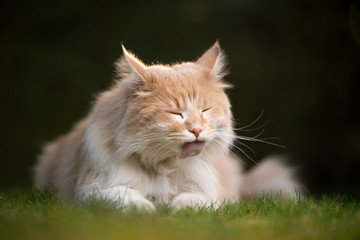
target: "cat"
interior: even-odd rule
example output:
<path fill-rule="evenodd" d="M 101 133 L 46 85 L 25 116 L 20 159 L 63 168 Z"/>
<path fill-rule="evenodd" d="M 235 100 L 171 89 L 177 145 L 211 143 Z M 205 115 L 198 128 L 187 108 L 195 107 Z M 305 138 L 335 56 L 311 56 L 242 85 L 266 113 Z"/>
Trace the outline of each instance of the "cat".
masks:
<path fill-rule="evenodd" d="M 293 171 L 274 158 L 262 162 L 248 173 L 243 173 L 239 159 L 230 151 L 236 137 L 233 127 L 234 123 L 229 100 L 225 90 L 232 86 L 222 79 L 226 75 L 224 54 L 217 42 L 194 62 L 186 62 L 169 65 L 146 65 L 123 47 L 123 56 L 115 63 L 116 77 L 113 85 L 109 90 L 99 94 L 88 116 L 75 125 L 72 131 L 45 146 L 34 169 L 34 185 L 39 190 L 50 189 L 58 194 L 61 198 L 83 200 L 91 198 L 108 201 L 120 208 L 134 206 L 138 209 L 153 211 L 156 203 L 166 203 L 176 210 L 189 207 L 196 208 L 203 206 L 218 206 L 225 202 L 232 202 L 242 199 L 259 196 L 271 192 L 280 192 L 295 196 L 300 186 L 293 176 Z"/>

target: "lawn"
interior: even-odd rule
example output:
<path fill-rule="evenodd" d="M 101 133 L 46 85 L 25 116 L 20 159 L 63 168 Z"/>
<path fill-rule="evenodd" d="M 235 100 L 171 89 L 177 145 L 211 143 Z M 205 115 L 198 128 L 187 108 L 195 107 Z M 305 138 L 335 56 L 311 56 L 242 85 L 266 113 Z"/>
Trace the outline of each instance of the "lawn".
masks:
<path fill-rule="evenodd" d="M 190 209 L 180 211 L 175 213 L 166 205 L 160 205 L 155 213 L 139 213 L 134 210 L 127 213 L 98 202 L 84 204 L 64 202 L 58 199 L 51 193 L 42 194 L 32 190 L 14 190 L 0 193 L 0 239 L 141 239 L 248 239 L 360 239 L 360 203 L 345 197 L 326 197 L 316 198 L 310 197 L 304 201 L 281 200 L 270 197 L 265 197 L 252 201 L 246 201 L 225 205 L 216 210 L 212 209 L 202 209 L 197 212 Z"/>

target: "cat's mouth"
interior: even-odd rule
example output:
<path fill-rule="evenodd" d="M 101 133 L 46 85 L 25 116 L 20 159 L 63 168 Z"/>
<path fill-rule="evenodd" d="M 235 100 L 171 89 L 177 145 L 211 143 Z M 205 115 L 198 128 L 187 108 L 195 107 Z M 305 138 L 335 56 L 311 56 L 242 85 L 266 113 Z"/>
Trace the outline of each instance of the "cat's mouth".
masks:
<path fill-rule="evenodd" d="M 182 149 L 181 156 L 179 157 L 183 158 L 190 157 L 188 156 L 193 156 L 197 155 L 201 153 L 205 145 L 205 142 L 203 141 L 196 141 L 194 142 L 189 142 L 184 144 Z"/>

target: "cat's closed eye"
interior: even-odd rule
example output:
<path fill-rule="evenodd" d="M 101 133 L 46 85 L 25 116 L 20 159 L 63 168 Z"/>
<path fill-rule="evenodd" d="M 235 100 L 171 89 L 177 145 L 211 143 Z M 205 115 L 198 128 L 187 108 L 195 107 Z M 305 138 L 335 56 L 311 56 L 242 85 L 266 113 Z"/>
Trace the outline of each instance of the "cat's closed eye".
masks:
<path fill-rule="evenodd" d="M 211 108 L 212 107 L 207 107 L 209 108 L 202 109 L 202 113 L 209 111 Z"/>
<path fill-rule="evenodd" d="M 182 113 L 178 112 L 170 111 L 166 111 L 169 113 L 173 115 L 179 116 L 183 119 L 184 118 Z"/>

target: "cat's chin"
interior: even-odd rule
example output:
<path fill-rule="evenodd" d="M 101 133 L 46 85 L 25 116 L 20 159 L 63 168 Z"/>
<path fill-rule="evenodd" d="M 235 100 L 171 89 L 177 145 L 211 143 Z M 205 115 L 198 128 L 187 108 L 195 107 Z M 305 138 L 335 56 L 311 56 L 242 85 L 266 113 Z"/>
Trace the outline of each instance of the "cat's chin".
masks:
<path fill-rule="evenodd" d="M 203 141 L 197 141 L 193 142 L 189 142 L 184 144 L 182 148 L 182 152 L 181 153 L 180 158 L 186 158 L 188 157 L 197 155 L 201 153 L 205 145 L 205 142 Z"/>

